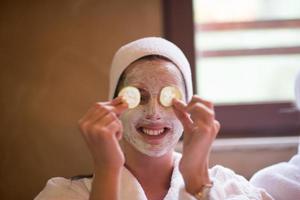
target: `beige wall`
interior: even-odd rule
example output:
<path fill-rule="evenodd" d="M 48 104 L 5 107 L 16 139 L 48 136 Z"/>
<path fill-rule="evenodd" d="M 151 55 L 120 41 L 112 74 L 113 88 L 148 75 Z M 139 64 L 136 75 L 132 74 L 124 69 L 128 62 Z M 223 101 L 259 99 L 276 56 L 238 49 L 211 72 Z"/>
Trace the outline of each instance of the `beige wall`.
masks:
<path fill-rule="evenodd" d="M 49 177 L 58 176 L 64 176 L 68 177 L 79 174 L 91 172 L 91 162 L 88 152 L 77 128 L 77 121 L 89 106 L 93 102 L 106 99 L 107 92 L 108 70 L 113 54 L 119 46 L 129 41 L 140 37 L 154 35 L 162 35 L 161 5 L 159 0 L 106 0 L 67 0 L 57 1 L 46 0 L 42 1 L 9 1 L 9 3 L 0 2 L 0 67 L 1 108 L 0 165 L 0 199 L 32 199 L 42 188 Z"/>

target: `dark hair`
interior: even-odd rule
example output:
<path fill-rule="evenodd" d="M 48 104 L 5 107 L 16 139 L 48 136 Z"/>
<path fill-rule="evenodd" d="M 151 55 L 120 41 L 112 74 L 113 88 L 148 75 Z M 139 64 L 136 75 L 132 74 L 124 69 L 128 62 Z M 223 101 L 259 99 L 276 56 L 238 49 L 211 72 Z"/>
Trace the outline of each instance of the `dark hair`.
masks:
<path fill-rule="evenodd" d="M 80 180 L 78 179 L 87 178 L 93 178 L 93 174 L 86 174 L 84 175 L 77 175 L 70 178 L 71 181 Z"/>

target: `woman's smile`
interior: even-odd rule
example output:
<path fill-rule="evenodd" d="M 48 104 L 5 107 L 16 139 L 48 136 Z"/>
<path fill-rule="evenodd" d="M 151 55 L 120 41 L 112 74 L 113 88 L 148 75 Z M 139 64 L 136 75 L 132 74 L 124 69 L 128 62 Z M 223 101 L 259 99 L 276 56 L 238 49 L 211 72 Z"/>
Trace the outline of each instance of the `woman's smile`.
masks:
<path fill-rule="evenodd" d="M 145 124 L 140 124 L 137 126 L 136 127 L 136 131 L 143 136 L 143 137 L 148 143 L 153 144 L 157 144 L 161 141 L 158 141 L 163 138 L 168 134 L 172 134 L 172 130 L 170 125 L 168 125 L 161 123 L 143 123 Z"/>

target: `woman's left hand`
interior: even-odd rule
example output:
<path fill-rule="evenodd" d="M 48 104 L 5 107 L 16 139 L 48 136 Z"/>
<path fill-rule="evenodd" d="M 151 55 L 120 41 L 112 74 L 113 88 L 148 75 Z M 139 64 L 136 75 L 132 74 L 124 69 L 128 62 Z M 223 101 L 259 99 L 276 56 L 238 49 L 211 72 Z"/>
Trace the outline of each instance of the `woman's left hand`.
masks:
<path fill-rule="evenodd" d="M 187 105 L 181 101 L 174 99 L 173 104 L 174 111 L 178 118 L 181 122 L 183 126 L 184 130 L 183 145 L 183 149 L 182 158 L 180 162 L 180 170 L 183 176 L 185 182 L 185 186 L 187 191 L 192 194 L 198 192 L 202 185 L 210 183 L 208 171 L 208 163 L 211 146 L 216 137 L 218 133 L 220 128 L 220 124 L 215 118 L 214 108 L 213 103 L 205 100 L 195 95 Z"/>

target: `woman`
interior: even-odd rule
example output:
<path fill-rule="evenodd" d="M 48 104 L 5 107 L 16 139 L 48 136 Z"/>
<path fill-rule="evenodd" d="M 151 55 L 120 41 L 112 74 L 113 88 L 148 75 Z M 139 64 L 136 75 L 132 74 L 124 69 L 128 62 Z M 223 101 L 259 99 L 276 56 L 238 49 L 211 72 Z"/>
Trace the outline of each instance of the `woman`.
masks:
<path fill-rule="evenodd" d="M 192 87 L 190 67 L 186 58 L 180 49 L 172 43 L 162 38 L 150 37 L 134 41 L 120 48 L 114 56 L 111 68 L 110 77 L 109 101 L 97 103 L 91 107 L 79 122 L 81 131 L 94 160 L 94 173 L 92 179 L 83 179 L 72 181 L 62 178 L 56 178 L 49 180 L 44 190 L 35 199 L 111 199 L 149 200 L 202 199 L 273 199 L 262 190 L 254 187 L 244 178 L 235 174 L 231 170 L 218 166 L 208 169 L 209 154 L 211 146 L 220 128 L 219 122 L 215 119 L 213 104 L 197 96 L 192 96 Z M 141 96 L 139 106 L 132 108 L 128 108 L 128 104 L 122 96 L 117 97 L 120 91 L 128 86 L 137 88 Z M 174 98 L 169 106 L 164 106 L 161 97 L 162 89 L 169 86 L 176 88 L 182 96 L 181 100 Z M 184 132 L 182 156 L 174 152 L 174 147 Z"/>
<path fill-rule="evenodd" d="M 256 172 L 250 180 L 252 184 L 263 188 L 277 200 L 293 200 L 300 197 L 300 139 L 299 137 L 298 153 L 291 158 L 288 162 L 281 162 L 267 167 Z M 297 73 L 295 82 L 294 86 L 295 92 L 295 101 L 296 107 L 299 112 L 300 108 L 300 72 Z"/>

